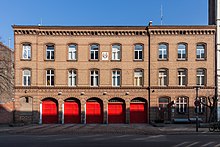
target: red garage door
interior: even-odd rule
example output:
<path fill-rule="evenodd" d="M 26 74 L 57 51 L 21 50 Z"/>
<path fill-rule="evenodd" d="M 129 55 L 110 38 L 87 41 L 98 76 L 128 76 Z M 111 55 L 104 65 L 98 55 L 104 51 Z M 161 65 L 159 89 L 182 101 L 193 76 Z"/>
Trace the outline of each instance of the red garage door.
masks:
<path fill-rule="evenodd" d="M 86 123 L 103 123 L 103 119 L 102 106 L 99 102 L 86 102 Z"/>
<path fill-rule="evenodd" d="M 44 100 L 42 103 L 42 123 L 48 124 L 49 123 L 57 123 L 58 121 L 58 113 L 57 106 L 56 102 L 55 102 L 51 100 Z"/>
<path fill-rule="evenodd" d="M 108 106 L 108 123 L 125 123 L 125 107 L 123 103 L 109 103 Z"/>
<path fill-rule="evenodd" d="M 80 123 L 80 108 L 78 103 L 74 101 L 66 101 L 64 104 L 64 123 Z"/>
<path fill-rule="evenodd" d="M 130 123 L 146 123 L 147 121 L 147 117 L 146 104 L 144 103 L 130 103 Z"/>

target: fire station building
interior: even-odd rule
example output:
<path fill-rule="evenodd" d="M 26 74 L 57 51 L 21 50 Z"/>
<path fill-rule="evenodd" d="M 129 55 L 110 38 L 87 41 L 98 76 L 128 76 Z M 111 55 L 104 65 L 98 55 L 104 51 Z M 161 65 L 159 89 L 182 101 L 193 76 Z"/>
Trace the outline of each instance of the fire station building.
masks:
<path fill-rule="evenodd" d="M 178 119 L 194 119 L 197 112 L 201 121 L 206 122 L 208 119 L 208 109 L 201 103 L 207 103 L 207 98 L 215 95 L 215 38 L 216 26 L 155 26 L 150 23 L 149 26 L 27 26 L 13 25 L 15 45 L 15 121 L 29 123 L 86 123 L 148 123 L 151 121 L 166 121 L 171 122 Z M 197 95 L 200 102 L 199 106 L 195 107 L 194 102 Z"/>

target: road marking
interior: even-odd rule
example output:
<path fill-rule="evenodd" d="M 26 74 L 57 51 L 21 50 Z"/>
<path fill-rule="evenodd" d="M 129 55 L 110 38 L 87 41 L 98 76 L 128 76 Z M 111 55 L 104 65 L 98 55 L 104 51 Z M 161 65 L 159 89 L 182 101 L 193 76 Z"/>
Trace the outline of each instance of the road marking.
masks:
<path fill-rule="evenodd" d="M 175 147 L 179 147 L 184 145 L 190 142 L 183 142 L 174 146 Z"/>
<path fill-rule="evenodd" d="M 200 142 L 195 142 L 193 143 L 192 143 L 184 147 L 190 147 L 199 143 Z"/>
<path fill-rule="evenodd" d="M 216 142 L 210 142 L 208 143 L 207 143 L 201 146 L 201 147 L 205 147 L 210 145 Z"/>
<path fill-rule="evenodd" d="M 132 135 L 122 135 L 118 136 L 116 136 L 114 137 L 119 138 L 131 136 Z"/>
<path fill-rule="evenodd" d="M 218 144 L 213 147 L 220 147 L 220 144 Z"/>

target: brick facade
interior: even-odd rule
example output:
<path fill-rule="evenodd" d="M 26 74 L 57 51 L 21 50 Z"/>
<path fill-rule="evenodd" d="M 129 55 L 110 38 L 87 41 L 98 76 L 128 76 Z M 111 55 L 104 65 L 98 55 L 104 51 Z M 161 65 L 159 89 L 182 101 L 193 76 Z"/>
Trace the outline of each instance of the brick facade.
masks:
<path fill-rule="evenodd" d="M 195 117 L 195 110 L 194 102 L 196 95 L 195 91 L 196 81 L 196 72 L 198 68 L 206 69 L 206 84 L 199 89 L 199 97 L 214 96 L 215 80 L 215 26 L 153 26 L 143 27 L 139 26 L 129 27 L 124 26 L 120 27 L 83 27 L 47 26 L 13 26 L 15 38 L 15 114 L 16 121 L 20 121 L 32 123 L 37 123 L 41 122 L 40 106 L 46 97 L 56 100 L 59 114 L 58 123 L 62 123 L 63 119 L 62 105 L 67 98 L 76 98 L 80 101 L 81 109 L 81 123 L 85 123 L 86 113 L 85 106 L 87 101 L 91 98 L 99 98 L 103 104 L 103 123 L 108 123 L 108 104 L 110 99 L 117 98 L 124 100 L 125 104 L 126 119 L 125 123 L 130 123 L 130 103 L 135 98 L 141 98 L 145 99 L 146 106 L 150 105 L 150 112 L 147 107 L 147 113 L 148 117 L 147 122 L 161 119 L 161 112 L 164 120 L 169 122 L 175 118 L 190 118 Z M 185 97 L 188 99 L 187 112 L 183 113 L 177 113 L 176 104 L 170 110 L 164 109 L 164 112 L 159 111 L 159 98 L 168 98 L 168 102 L 175 101 L 176 103 L 178 97 Z M 200 61 L 196 60 L 196 46 L 199 42 L 205 44 L 206 56 L 205 60 Z M 164 43 L 168 44 L 168 56 L 167 60 L 158 60 L 158 47 L 160 43 Z M 168 86 L 158 86 L 159 80 L 158 75 L 161 68 L 168 69 Z M 185 43 L 187 47 L 187 58 L 183 61 L 179 61 L 177 55 L 178 43 Z M 178 86 L 178 69 L 181 68 L 187 69 L 187 86 Z M 77 83 L 76 87 L 68 87 L 68 69 L 76 69 L 77 77 Z M 118 87 L 112 87 L 112 71 L 116 69 L 120 70 L 121 74 L 121 85 Z M 98 87 L 90 87 L 90 70 L 97 69 L 99 74 Z M 112 44 L 121 44 L 121 56 L 120 60 L 112 61 Z M 68 44 L 73 44 L 77 45 L 77 60 L 72 61 L 68 59 Z M 25 69 L 31 70 L 31 86 L 22 86 L 22 74 Z M 55 82 L 54 86 L 46 86 L 46 69 L 54 69 L 54 74 Z M 98 60 L 90 60 L 90 46 L 93 44 L 99 44 L 99 56 Z M 143 81 L 143 86 L 134 86 L 134 71 L 141 68 Z M 143 60 L 135 60 L 134 48 L 137 43 L 143 46 Z M 54 60 L 46 60 L 46 45 L 54 44 Z M 26 60 L 22 58 L 24 44 L 29 44 L 31 47 L 31 58 Z M 203 121 L 207 121 L 208 110 L 200 114 Z M 102 59 L 102 52 L 107 52 L 109 56 L 107 60 Z"/>

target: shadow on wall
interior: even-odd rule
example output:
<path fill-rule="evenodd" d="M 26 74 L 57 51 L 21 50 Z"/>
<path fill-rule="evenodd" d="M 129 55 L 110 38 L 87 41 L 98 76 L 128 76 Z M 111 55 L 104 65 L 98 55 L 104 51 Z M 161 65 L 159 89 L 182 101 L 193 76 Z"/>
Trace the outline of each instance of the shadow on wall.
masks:
<path fill-rule="evenodd" d="M 8 124 L 13 122 L 13 103 L 11 100 L 10 102 L 2 103 L 0 103 L 0 124 Z"/>

